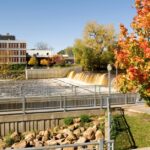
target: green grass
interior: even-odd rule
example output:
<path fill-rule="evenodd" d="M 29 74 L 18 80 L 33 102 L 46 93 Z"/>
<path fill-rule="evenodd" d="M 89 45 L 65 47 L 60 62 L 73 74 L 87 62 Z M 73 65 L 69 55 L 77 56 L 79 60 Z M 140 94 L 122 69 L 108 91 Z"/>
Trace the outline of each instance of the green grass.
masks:
<path fill-rule="evenodd" d="M 124 121 L 123 117 L 118 117 L 117 125 L 117 130 L 115 140 L 115 150 L 127 150 L 135 147 L 135 146 L 139 148 L 142 147 L 150 147 L 150 115 L 144 114 L 135 114 L 137 115 L 128 116 L 130 115 L 125 115 L 125 119 Z M 127 125 L 125 122 L 126 119 Z"/>

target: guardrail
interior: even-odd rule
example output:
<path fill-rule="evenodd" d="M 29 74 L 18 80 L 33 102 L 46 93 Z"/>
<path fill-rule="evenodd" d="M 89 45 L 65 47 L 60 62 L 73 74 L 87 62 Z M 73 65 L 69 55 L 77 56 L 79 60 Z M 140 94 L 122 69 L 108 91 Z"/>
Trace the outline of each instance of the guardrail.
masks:
<path fill-rule="evenodd" d="M 110 147 L 109 150 L 114 150 L 114 141 L 112 140 L 108 141 L 100 140 L 96 142 L 81 143 L 71 144 L 59 145 L 55 145 L 42 147 L 38 147 L 34 148 L 36 147 L 25 148 L 17 149 L 18 150 L 54 150 L 58 149 L 62 150 L 63 148 L 67 148 L 73 150 L 73 148 L 77 148 L 76 149 L 78 148 L 82 150 L 104 150 L 104 146 L 106 148 L 109 142 Z"/>
<path fill-rule="evenodd" d="M 28 113 L 41 112 L 49 112 L 62 111 L 79 110 L 88 109 L 105 108 L 107 107 L 107 103 L 106 99 L 108 96 L 108 94 L 89 94 L 87 95 L 63 95 L 51 96 L 43 97 L 39 96 L 29 97 L 25 96 L 21 97 L 14 97 L 0 98 L 0 114 Z M 138 94 L 128 93 L 129 94 L 112 93 L 110 98 L 111 106 L 117 105 L 134 104 L 136 103 L 137 95 Z"/>

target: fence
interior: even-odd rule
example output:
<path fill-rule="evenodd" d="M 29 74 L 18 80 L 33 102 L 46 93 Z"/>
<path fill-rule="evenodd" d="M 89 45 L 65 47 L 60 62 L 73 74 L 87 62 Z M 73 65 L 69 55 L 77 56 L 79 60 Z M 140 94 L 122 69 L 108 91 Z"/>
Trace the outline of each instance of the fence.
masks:
<path fill-rule="evenodd" d="M 114 141 L 112 140 L 108 141 L 100 140 L 98 142 L 94 142 L 82 143 L 73 144 L 59 145 L 55 145 L 51 146 L 34 148 L 33 146 L 33 148 L 29 148 L 17 149 L 18 150 L 55 150 L 57 149 L 62 150 L 63 148 L 67 148 L 73 150 L 73 148 L 77 148 L 75 149 L 79 148 L 81 150 L 104 150 L 105 147 L 106 149 L 108 142 L 110 145 L 110 149 L 108 150 L 114 150 Z"/>
<path fill-rule="evenodd" d="M 108 96 L 108 94 L 89 94 L 85 95 L 60 95 L 43 97 L 39 96 L 29 97 L 25 96 L 21 97 L 12 97 L 0 98 L 0 114 L 5 114 L 20 113 L 24 113 L 43 112 L 49 112 L 62 111 L 79 110 L 88 109 L 105 108 L 107 107 L 107 103 L 106 99 Z M 128 94 L 113 93 L 111 96 L 110 100 L 111 106 L 118 105 L 133 104 L 135 103 L 137 98 L 137 94 L 129 93 Z"/>

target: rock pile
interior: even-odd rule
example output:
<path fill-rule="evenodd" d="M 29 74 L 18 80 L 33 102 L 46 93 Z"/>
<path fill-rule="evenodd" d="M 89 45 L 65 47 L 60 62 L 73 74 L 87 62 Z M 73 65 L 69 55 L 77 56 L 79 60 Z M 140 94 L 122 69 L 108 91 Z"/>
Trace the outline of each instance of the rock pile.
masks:
<path fill-rule="evenodd" d="M 100 125 L 103 124 L 104 124 L 104 120 L 103 120 L 100 118 L 94 118 L 88 123 L 82 123 L 80 122 L 80 118 L 75 118 L 73 121 L 75 122 L 71 125 L 67 126 L 56 127 L 52 129 L 48 129 L 44 131 L 34 132 L 28 132 L 20 134 L 20 133 L 15 132 L 11 134 L 9 138 L 13 141 L 14 144 L 11 145 L 12 150 L 13 149 L 17 148 L 36 147 L 48 146 L 55 145 L 73 144 L 76 143 L 83 143 L 87 142 L 96 141 L 102 139 L 104 135 L 102 130 L 100 130 Z M 7 141 L 4 136 L 4 138 L 0 140 L 0 149 L 1 149 L 5 148 L 8 144 Z M 67 150 L 67 148 L 62 149 L 65 150 Z"/>

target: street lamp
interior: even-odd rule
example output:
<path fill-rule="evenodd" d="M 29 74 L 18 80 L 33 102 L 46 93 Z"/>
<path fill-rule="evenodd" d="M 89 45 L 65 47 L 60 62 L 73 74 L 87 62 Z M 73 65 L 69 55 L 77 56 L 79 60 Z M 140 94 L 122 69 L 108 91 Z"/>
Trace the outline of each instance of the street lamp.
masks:
<path fill-rule="evenodd" d="M 111 89 L 111 73 L 112 67 L 109 63 L 107 66 L 108 74 L 108 89 L 109 89 L 108 93 L 107 102 L 107 106 L 108 120 L 108 150 L 110 150 L 110 143 L 109 143 L 111 139 L 111 136 L 110 138 L 111 135 L 110 136 L 111 129 L 111 123 L 110 119 L 111 115 L 110 110 L 110 103 Z"/>

